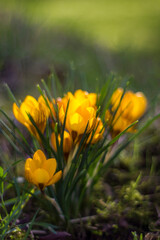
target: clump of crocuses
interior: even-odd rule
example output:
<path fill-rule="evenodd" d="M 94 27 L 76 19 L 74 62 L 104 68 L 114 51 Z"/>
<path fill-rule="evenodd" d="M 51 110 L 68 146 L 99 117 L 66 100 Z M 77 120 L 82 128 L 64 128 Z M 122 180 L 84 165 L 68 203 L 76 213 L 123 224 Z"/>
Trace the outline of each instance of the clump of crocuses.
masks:
<path fill-rule="evenodd" d="M 14 102 L 13 107 L 13 112 L 16 119 L 26 127 L 29 131 L 39 142 L 42 145 L 41 137 L 37 129 L 45 136 L 46 125 L 49 120 L 51 129 L 50 140 L 50 145 L 56 156 L 62 142 L 62 149 L 65 160 L 66 167 L 62 164 L 63 169 L 60 169 L 55 175 L 57 164 L 57 160 L 53 158 L 46 159 L 45 155 L 40 149 L 35 152 L 33 158 L 27 158 L 25 166 L 25 175 L 27 180 L 37 186 L 40 190 L 44 190 L 44 188 L 57 182 L 62 176 L 62 171 L 68 171 L 67 160 L 69 158 L 71 163 L 71 159 L 73 156 L 74 150 L 79 145 L 84 134 L 87 136 L 85 143 L 85 147 L 88 144 L 96 144 L 102 139 L 106 130 L 109 129 L 112 138 L 124 130 L 135 121 L 142 117 L 146 110 L 147 106 L 147 102 L 146 98 L 142 92 L 133 93 L 132 91 L 124 92 L 123 88 L 118 88 L 112 95 L 110 101 L 111 104 L 105 113 L 105 119 L 102 119 L 98 111 L 97 101 L 99 96 L 95 93 L 89 93 L 86 91 L 80 90 L 76 90 L 74 94 L 69 92 L 62 97 L 50 100 L 42 94 L 37 100 L 31 96 L 26 97 L 19 107 Z M 129 132 L 135 132 L 135 125 L 127 130 Z"/>

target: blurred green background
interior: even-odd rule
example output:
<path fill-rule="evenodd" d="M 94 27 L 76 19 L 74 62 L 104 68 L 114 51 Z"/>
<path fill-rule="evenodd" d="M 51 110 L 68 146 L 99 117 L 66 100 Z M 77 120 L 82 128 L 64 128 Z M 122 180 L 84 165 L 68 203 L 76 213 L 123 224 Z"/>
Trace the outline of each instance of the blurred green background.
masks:
<path fill-rule="evenodd" d="M 54 71 L 63 84 L 68 83 L 68 87 L 72 90 L 80 87 L 89 91 L 95 91 L 105 83 L 107 75 L 112 72 L 126 79 L 132 75 L 131 88 L 136 91 L 144 91 L 148 98 L 152 99 L 158 96 L 160 87 L 160 0 L 136 0 L 132 1 L 124 0 L 80 0 L 20 0 L 0 0 L 0 79 L 1 83 L 7 82 L 16 95 L 23 98 L 27 94 L 31 94 L 35 92 L 35 86 L 41 78 L 47 79 L 50 73 Z M 5 97 L 1 86 L 0 94 L 1 106 Z"/>

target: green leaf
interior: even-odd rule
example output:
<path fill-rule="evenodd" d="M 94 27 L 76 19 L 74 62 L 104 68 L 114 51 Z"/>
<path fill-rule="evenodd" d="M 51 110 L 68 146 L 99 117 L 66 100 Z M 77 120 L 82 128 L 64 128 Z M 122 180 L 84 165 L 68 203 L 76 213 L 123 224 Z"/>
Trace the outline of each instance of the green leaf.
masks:
<path fill-rule="evenodd" d="M 33 153 L 33 150 L 26 139 L 23 135 L 19 129 L 14 123 L 12 119 L 11 120 L 9 116 L 8 118 L 8 116 L 1 108 L 0 111 L 12 126 L 14 130 L 15 131 L 17 132 L 21 139 L 21 142 L 24 142 L 25 148 L 28 153 Z M 17 140 L 15 133 L 14 134 L 14 135 Z"/>
<path fill-rule="evenodd" d="M 75 178 L 70 187 L 67 193 L 65 198 L 67 202 L 68 199 L 71 195 L 73 191 L 76 187 L 76 185 L 82 178 L 83 180 L 83 175 L 84 177 L 86 173 L 86 169 L 83 169 Z"/>
<path fill-rule="evenodd" d="M 125 148 L 138 136 L 154 121 L 160 117 L 160 114 L 157 115 L 147 121 L 141 129 L 136 133 L 131 136 L 127 141 L 120 145 L 120 146 L 110 158 L 105 165 L 106 166 L 103 166 L 102 172 L 106 171 L 106 170 L 111 164 L 114 160 L 120 153 L 120 152 Z"/>
<path fill-rule="evenodd" d="M 138 240 L 143 240 L 143 234 L 141 233 L 140 235 L 140 239 Z"/>
<path fill-rule="evenodd" d="M 34 222 L 33 225 L 37 226 L 35 225 L 39 226 L 44 227 L 44 228 L 49 230 L 54 233 L 55 233 L 57 232 L 53 229 L 57 228 L 58 228 L 58 227 L 49 223 L 43 222 Z"/>
<path fill-rule="evenodd" d="M 9 199 L 5 201 L 4 202 L 5 206 L 9 206 L 15 204 L 17 202 L 17 198 L 11 198 L 13 199 Z M 4 205 L 0 203 L 0 207 L 2 207 Z"/>
<path fill-rule="evenodd" d="M 19 106 L 19 104 L 12 92 L 9 87 L 7 83 L 4 83 L 4 85 L 8 93 L 8 94 L 12 100 L 16 103 L 17 106 Z"/>
<path fill-rule="evenodd" d="M 4 188 L 4 183 L 3 174 L 4 172 L 2 167 L 0 167 L 0 193 L 3 194 Z"/>
<path fill-rule="evenodd" d="M 57 157 L 56 154 L 51 147 L 48 140 L 47 140 L 40 130 L 37 126 L 34 120 L 30 114 L 27 114 L 29 118 L 29 119 L 33 125 L 36 129 L 42 142 L 44 148 L 48 154 L 51 152 L 52 152 L 55 158 Z"/>
<path fill-rule="evenodd" d="M 101 153 L 103 153 L 105 151 L 119 139 L 123 134 L 127 132 L 128 129 L 132 127 L 139 122 L 138 121 L 138 120 L 134 122 L 128 126 L 125 130 L 120 133 L 110 141 L 109 142 L 106 146 L 100 148 L 99 152 L 98 150 L 95 156 L 96 159 Z"/>
<path fill-rule="evenodd" d="M 5 133 L 5 131 L 3 131 L 2 129 L 0 130 L 5 137 L 15 150 L 19 153 L 21 153 L 21 151 L 11 139 L 10 136 Z"/>
<path fill-rule="evenodd" d="M 30 221 L 29 227 L 24 237 L 24 240 L 27 240 L 29 234 L 35 221 L 37 215 L 40 209 L 38 209 L 34 215 L 31 222 Z"/>
<path fill-rule="evenodd" d="M 69 106 L 70 100 L 68 100 L 66 109 L 65 114 L 64 121 L 62 127 L 61 138 L 60 147 L 59 145 L 61 154 L 61 159 L 58 160 L 61 161 L 62 169 L 64 169 L 64 159 L 63 148 L 63 144 L 64 134 L 66 122 L 68 110 Z"/>
<path fill-rule="evenodd" d="M 37 87 L 45 102 L 47 107 L 49 108 L 51 116 L 54 122 L 56 122 L 56 120 L 51 109 L 47 99 L 45 96 L 45 95 L 39 85 L 38 83 L 37 86 Z M 50 101 L 53 105 L 55 110 L 56 113 L 56 106 L 53 102 L 51 98 Z"/>
<path fill-rule="evenodd" d="M 3 177 L 3 172 L 4 172 L 2 167 L 0 165 L 0 177 Z"/>
<path fill-rule="evenodd" d="M 47 93 L 49 99 L 52 103 L 52 97 L 47 85 L 44 80 L 45 79 L 41 79 L 41 81 Z"/>
<path fill-rule="evenodd" d="M 24 149 L 24 151 L 28 153 L 28 152 L 31 153 L 31 149 L 27 146 L 29 145 L 25 146 L 27 145 L 23 143 L 23 141 L 16 136 L 14 131 L 8 126 L 6 124 L 3 120 L 0 119 L 0 122 L 3 127 L 8 131 L 10 135 L 8 135 L 8 139 L 9 137 L 11 142 L 12 141 L 13 142 L 12 146 L 16 145 L 15 144 L 12 140 L 10 136 L 11 134 L 15 140 L 16 141 L 17 141 L 20 146 Z M 2 132 L 5 137 L 6 137 L 7 134 L 1 129 Z M 17 145 L 15 149 L 17 150 L 18 149 Z"/>

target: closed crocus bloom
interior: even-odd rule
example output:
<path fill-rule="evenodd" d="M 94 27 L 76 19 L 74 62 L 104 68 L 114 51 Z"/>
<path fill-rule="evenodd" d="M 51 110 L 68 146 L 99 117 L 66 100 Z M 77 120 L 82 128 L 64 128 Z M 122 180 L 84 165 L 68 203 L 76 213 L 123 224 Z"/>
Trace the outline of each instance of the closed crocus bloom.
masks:
<path fill-rule="evenodd" d="M 120 111 L 123 117 L 124 117 L 130 121 L 135 121 L 142 117 L 146 110 L 147 106 L 147 100 L 143 93 L 140 92 L 134 93 L 131 91 L 127 91 L 124 95 L 124 96 L 122 100 L 119 108 L 118 111 Z"/>
<path fill-rule="evenodd" d="M 80 105 L 80 101 L 76 100 L 73 96 L 73 98 L 69 99 L 66 97 L 62 99 L 62 103 L 60 108 L 59 111 L 59 119 L 61 122 L 63 124 L 66 113 L 67 107 L 67 102 L 70 100 L 68 109 L 67 113 L 66 124 L 67 131 L 68 130 L 70 131 L 68 121 L 70 115 L 76 111 L 76 110 Z"/>
<path fill-rule="evenodd" d="M 111 100 L 112 107 L 112 111 L 115 111 L 117 108 L 121 99 L 122 95 L 124 90 L 121 88 L 119 88 L 115 91 L 114 92 L 112 95 Z"/>
<path fill-rule="evenodd" d="M 71 135 L 66 130 L 64 131 L 63 140 L 63 151 L 64 153 L 68 153 L 70 152 L 72 148 L 73 142 Z M 54 132 L 51 134 L 51 143 L 55 151 L 57 151 L 56 136 Z M 58 141 L 60 145 L 61 140 L 60 133 L 58 136 Z"/>
<path fill-rule="evenodd" d="M 86 127 L 88 123 L 88 126 L 86 132 L 86 133 L 90 132 L 93 128 L 95 124 L 96 118 L 96 110 L 92 107 L 90 107 L 90 104 L 88 99 L 84 99 L 83 101 L 80 101 L 76 99 L 75 99 L 71 101 L 69 106 L 66 124 L 68 125 L 68 129 L 72 132 L 71 133 L 75 132 L 73 134 L 78 136 L 83 134 L 86 128 Z"/>
<path fill-rule="evenodd" d="M 114 137 L 118 134 L 126 129 L 132 122 L 128 120 L 129 119 L 123 117 L 118 110 L 114 117 L 113 116 L 109 110 L 107 110 L 105 115 L 105 119 L 107 123 L 111 128 L 111 133 L 112 137 Z M 129 132 L 135 132 L 134 126 L 130 128 L 126 131 Z"/>
<path fill-rule="evenodd" d="M 140 92 L 134 93 L 131 91 L 127 91 L 122 98 L 123 90 L 122 88 L 118 88 L 113 94 L 111 98 L 112 110 L 112 112 L 108 110 L 106 112 L 105 118 L 108 123 L 108 124 L 112 125 L 112 133 L 114 132 L 113 136 L 123 131 L 131 124 L 135 121 L 142 117 L 146 110 L 147 106 L 147 100 L 143 93 Z M 128 132 L 133 132 L 135 131 L 134 127 L 128 129 Z M 113 113 L 116 109 L 116 114 L 114 115 Z"/>
<path fill-rule="evenodd" d="M 142 92 L 139 92 L 135 93 L 132 99 L 133 104 L 132 105 L 132 110 L 128 118 L 134 121 L 142 117 L 145 112 L 147 108 L 147 100 L 145 96 Z"/>
<path fill-rule="evenodd" d="M 104 128 L 103 124 L 100 118 L 98 117 L 96 120 L 95 128 L 95 132 L 93 136 L 93 138 L 92 136 L 92 132 L 91 132 L 89 137 L 87 141 L 88 144 L 90 141 L 91 136 L 92 138 L 92 139 L 91 142 L 93 144 L 94 144 L 99 141 L 99 140 L 103 138 Z"/>
<path fill-rule="evenodd" d="M 132 111 L 134 107 L 134 103 L 135 95 L 132 91 L 127 91 L 124 95 L 121 101 L 119 108 L 118 107 L 118 111 L 122 116 L 123 114 L 123 117 L 129 118 L 129 116 L 131 116 Z"/>
<path fill-rule="evenodd" d="M 88 122 L 88 126 L 87 131 L 88 132 L 93 129 L 94 125 L 95 125 L 96 117 L 96 112 L 94 108 L 92 107 L 86 107 L 86 108 L 82 105 L 83 106 L 79 106 L 73 114 L 69 116 L 69 129 L 70 129 L 75 132 L 79 135 L 83 134 L 86 128 Z"/>
<path fill-rule="evenodd" d="M 113 111 L 115 111 L 119 104 L 118 112 L 119 110 L 123 116 L 129 119 L 134 121 L 142 117 L 146 110 L 147 106 L 147 100 L 145 96 L 142 92 L 133 93 L 132 91 L 127 91 L 124 95 L 122 99 L 122 101 L 121 98 L 123 93 L 123 89 L 122 88 L 118 88 L 113 94 L 111 98 L 112 110 Z M 119 101 L 121 100 L 121 102 Z"/>
<path fill-rule="evenodd" d="M 57 167 L 57 163 L 55 159 L 53 158 L 51 158 L 47 160 L 44 154 L 41 150 L 38 150 L 34 153 L 33 158 L 29 158 L 26 160 L 25 167 L 25 176 L 27 180 L 31 183 L 35 185 L 42 191 L 45 187 L 53 184 L 60 180 L 60 179 L 62 176 L 62 171 L 58 171 L 55 175 L 55 172 Z"/>
<path fill-rule="evenodd" d="M 48 115 L 48 112 L 46 106 L 41 102 L 41 98 L 38 102 L 34 97 L 30 96 L 27 96 L 20 106 L 20 109 L 16 104 L 15 102 L 13 105 L 13 112 L 16 119 L 25 126 L 27 127 L 27 128 L 30 132 L 32 134 L 38 139 L 39 139 L 39 135 L 37 132 L 36 128 L 35 128 L 30 120 L 28 115 L 30 115 L 33 119 L 35 123 L 41 132 L 44 133 L 45 128 Z"/>
<path fill-rule="evenodd" d="M 121 115 L 120 115 L 117 113 L 114 118 L 113 123 L 112 121 L 112 125 L 115 135 L 125 130 L 132 122 L 130 121 L 126 118 L 125 118 Z M 131 132 L 135 132 L 135 129 L 134 128 L 130 128 L 126 131 Z"/>
<path fill-rule="evenodd" d="M 91 102 L 93 103 L 95 100 L 95 96 L 90 96 L 90 98 L 88 98 L 88 92 L 80 90 L 77 90 L 74 94 L 74 95 L 69 92 L 62 100 L 63 103 L 61 105 L 59 111 L 59 119 L 61 122 L 63 124 L 66 113 L 67 104 L 65 103 L 69 101 L 69 105 L 67 113 L 66 123 L 65 127 L 69 132 L 73 138 L 74 141 L 78 136 L 83 134 L 86 128 L 86 127 L 88 123 L 87 132 L 88 134 L 93 128 L 95 124 L 96 118 L 96 108 L 92 106 Z"/>

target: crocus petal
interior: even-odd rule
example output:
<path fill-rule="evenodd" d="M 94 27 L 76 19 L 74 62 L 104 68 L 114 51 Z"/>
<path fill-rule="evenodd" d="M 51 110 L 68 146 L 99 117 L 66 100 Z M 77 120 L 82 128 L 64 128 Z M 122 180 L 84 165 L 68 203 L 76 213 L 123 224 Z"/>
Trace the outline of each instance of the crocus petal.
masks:
<path fill-rule="evenodd" d="M 24 117 L 29 120 L 28 115 L 29 113 L 33 118 L 34 120 L 34 113 L 35 109 L 38 109 L 38 104 L 37 100 L 33 97 L 31 96 L 27 96 L 23 102 L 22 103 L 20 107 L 20 110 Z"/>
<path fill-rule="evenodd" d="M 63 105 L 62 105 L 59 110 L 59 119 L 61 122 L 63 124 L 65 116 L 65 113 Z"/>
<path fill-rule="evenodd" d="M 54 150 L 57 151 L 57 147 L 56 136 L 55 132 L 52 132 L 51 137 L 51 144 Z M 61 139 L 59 134 L 58 137 L 58 141 L 60 145 L 60 143 Z"/>
<path fill-rule="evenodd" d="M 36 183 L 40 184 L 44 184 L 45 185 L 49 180 L 50 179 L 49 174 L 45 169 L 39 168 L 33 173 L 33 180 L 36 185 L 38 184 Z"/>
<path fill-rule="evenodd" d="M 69 106 L 67 114 L 69 116 L 75 112 L 81 105 L 82 102 L 79 100 L 75 98 L 74 98 L 69 102 Z"/>
<path fill-rule="evenodd" d="M 26 120 L 27 121 L 29 121 L 28 113 L 29 114 L 33 117 L 33 112 L 32 114 L 33 110 L 33 107 L 30 106 L 24 102 L 23 101 L 20 107 L 20 110 L 22 114 Z"/>
<path fill-rule="evenodd" d="M 112 110 L 113 111 L 115 111 L 117 108 L 119 104 L 121 98 L 124 90 L 122 88 L 118 88 L 113 94 L 111 98 Z"/>
<path fill-rule="evenodd" d="M 48 172 L 50 177 L 52 177 L 55 172 L 57 167 L 57 163 L 55 159 L 53 158 L 49 158 L 51 159 L 46 160 L 44 163 L 42 168 L 44 169 Z"/>
<path fill-rule="evenodd" d="M 28 158 L 26 161 L 25 165 L 25 169 L 29 168 L 31 171 L 32 172 L 34 172 L 37 168 L 36 164 L 35 163 L 32 158 Z"/>
<path fill-rule="evenodd" d="M 72 147 L 73 141 L 71 135 L 68 133 L 70 132 L 64 131 L 63 142 L 63 151 L 66 153 L 70 151 Z M 54 132 L 51 134 L 51 144 L 55 151 L 57 151 L 57 149 L 56 136 Z M 60 145 L 61 139 L 61 137 L 59 133 L 58 137 L 58 141 Z"/>
<path fill-rule="evenodd" d="M 121 113 L 125 118 L 129 118 L 131 116 L 135 103 L 135 94 L 131 91 L 127 91 L 129 92 L 126 92 L 122 100 L 119 108 L 118 111 L 121 111 Z"/>
<path fill-rule="evenodd" d="M 90 107 L 90 103 L 88 98 L 85 99 L 84 97 L 84 99 L 80 101 L 79 109 L 80 107 L 82 112 L 82 109 L 86 109 L 86 108 Z"/>
<path fill-rule="evenodd" d="M 89 93 L 91 94 L 88 94 L 88 98 L 91 106 L 95 106 L 97 101 L 97 94 L 93 93 Z"/>
<path fill-rule="evenodd" d="M 87 121 L 85 124 L 85 122 L 81 115 L 77 113 L 74 113 L 74 114 L 70 116 L 69 121 L 69 125 L 71 130 L 77 132 L 78 134 L 82 134 L 84 131 L 86 127 L 87 123 Z"/>
<path fill-rule="evenodd" d="M 113 122 L 113 127 L 114 131 L 118 132 L 122 132 L 122 131 L 126 129 L 124 128 L 127 128 L 129 124 L 127 126 L 127 122 L 128 123 L 126 119 L 121 116 L 117 116 L 117 113 L 116 115 Z"/>
<path fill-rule="evenodd" d="M 20 110 L 16 104 L 17 103 L 13 103 L 13 113 L 15 117 L 20 123 L 24 124 L 26 121 L 26 120 Z"/>
<path fill-rule="evenodd" d="M 96 129 L 96 130 L 93 136 L 91 143 L 94 144 L 103 137 L 104 130 L 103 125 L 103 124 L 100 118 L 98 117 L 96 120 L 95 126 L 94 129 Z M 89 139 L 86 141 L 89 142 L 92 135 L 92 134 L 91 132 Z"/>
<path fill-rule="evenodd" d="M 61 170 L 59 171 L 51 178 L 47 184 L 47 186 L 50 185 L 54 184 L 60 180 L 62 176 L 62 171 Z"/>
<path fill-rule="evenodd" d="M 34 107 L 38 107 L 38 103 L 36 99 L 33 97 L 29 95 L 27 96 L 26 97 L 24 101 L 27 105 L 33 108 Z"/>
<path fill-rule="evenodd" d="M 145 112 L 147 107 L 147 100 L 143 93 L 142 92 L 138 92 L 135 94 L 134 103 L 134 107 L 132 111 L 132 116 L 133 120 L 136 120 L 142 117 L 142 116 Z"/>
<path fill-rule="evenodd" d="M 87 98 L 88 98 L 88 92 L 84 91 L 80 89 L 76 90 L 74 94 L 75 98 L 76 98 L 81 101 L 82 101 Z"/>
<path fill-rule="evenodd" d="M 34 154 L 33 156 L 33 160 L 37 168 L 41 168 L 43 164 L 46 160 L 46 158 L 44 154 L 41 150 L 37 150 Z"/>
<path fill-rule="evenodd" d="M 25 177 L 27 180 L 29 182 L 33 184 L 34 184 L 33 175 L 32 170 L 31 172 L 30 168 L 26 168 L 25 166 Z"/>
<path fill-rule="evenodd" d="M 67 98 L 67 102 L 70 98 L 71 101 L 74 97 L 73 94 L 70 92 L 68 92 L 66 96 Z"/>
<path fill-rule="evenodd" d="M 40 95 L 38 99 L 39 107 L 40 110 L 44 110 L 42 111 L 45 112 L 46 117 L 48 118 L 50 114 L 50 110 L 49 107 L 48 106 L 52 106 L 51 105 L 51 104 L 49 100 L 47 98 L 46 100 L 46 101 L 44 99 L 42 95 Z M 48 105 L 47 107 L 47 105 L 46 102 L 47 101 Z"/>
<path fill-rule="evenodd" d="M 63 150 L 65 153 L 70 152 L 70 151 L 72 147 L 73 141 L 71 135 L 66 131 L 64 131 L 63 147 Z"/>

